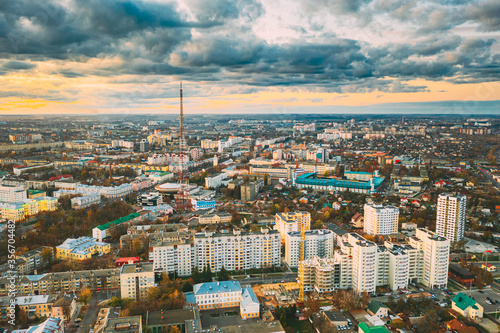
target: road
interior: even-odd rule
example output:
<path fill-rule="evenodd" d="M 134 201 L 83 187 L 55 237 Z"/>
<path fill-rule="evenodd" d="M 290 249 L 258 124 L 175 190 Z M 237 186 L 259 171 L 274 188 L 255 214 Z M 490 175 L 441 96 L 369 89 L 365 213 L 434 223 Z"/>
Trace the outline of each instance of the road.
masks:
<path fill-rule="evenodd" d="M 295 273 L 286 273 L 285 275 L 273 276 L 267 276 L 265 273 L 263 278 L 259 275 L 255 275 L 255 277 L 248 278 L 242 279 L 238 279 L 241 285 L 242 284 L 267 284 L 284 281 L 285 282 L 296 282 L 297 280 L 297 274 Z"/>
<path fill-rule="evenodd" d="M 99 311 L 98 303 L 104 300 L 109 299 L 114 296 L 118 296 L 119 291 L 105 291 L 103 292 L 97 292 L 92 295 L 92 299 L 89 303 L 89 307 L 87 312 L 85 316 L 79 324 L 79 328 L 76 331 L 76 333 L 88 333 L 94 326 L 97 319 L 97 315 Z"/>

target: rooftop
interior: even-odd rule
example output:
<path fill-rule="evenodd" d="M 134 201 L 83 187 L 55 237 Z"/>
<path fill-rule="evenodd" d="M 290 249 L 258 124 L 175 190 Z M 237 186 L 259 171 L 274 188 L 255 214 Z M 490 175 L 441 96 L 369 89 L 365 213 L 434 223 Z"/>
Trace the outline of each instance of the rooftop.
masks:
<path fill-rule="evenodd" d="M 142 272 L 153 272 L 154 270 L 154 264 L 152 263 L 138 263 L 136 264 L 126 264 L 122 266 L 121 270 L 121 274 L 144 273 Z"/>
<path fill-rule="evenodd" d="M 202 283 L 194 285 L 193 289 L 194 295 L 208 294 L 212 294 L 224 292 L 233 292 L 242 291 L 239 281 L 224 281 L 222 282 L 210 282 Z"/>

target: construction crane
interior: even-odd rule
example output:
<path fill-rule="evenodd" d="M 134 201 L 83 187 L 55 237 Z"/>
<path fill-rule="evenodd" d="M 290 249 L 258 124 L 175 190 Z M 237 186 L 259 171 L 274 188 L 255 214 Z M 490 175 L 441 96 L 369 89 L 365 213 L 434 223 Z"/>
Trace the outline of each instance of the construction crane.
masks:
<path fill-rule="evenodd" d="M 306 228 L 304 224 L 305 223 L 301 223 L 301 231 L 300 252 L 299 274 L 299 293 L 297 303 L 297 307 L 303 307 L 304 305 L 304 272 L 305 250 L 305 241 L 306 235 L 305 237 Z"/>

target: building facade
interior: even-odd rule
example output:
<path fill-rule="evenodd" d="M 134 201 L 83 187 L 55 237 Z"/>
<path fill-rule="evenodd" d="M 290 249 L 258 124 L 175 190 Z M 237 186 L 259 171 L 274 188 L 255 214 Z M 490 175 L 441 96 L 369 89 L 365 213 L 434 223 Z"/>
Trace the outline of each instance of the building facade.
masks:
<path fill-rule="evenodd" d="M 128 298 L 134 300 L 147 300 L 147 290 L 155 286 L 154 272 L 153 263 L 137 263 L 139 264 L 124 265 L 121 267 L 120 274 L 120 280 L 121 298 Z"/>
<path fill-rule="evenodd" d="M 398 232 L 399 208 L 392 206 L 386 206 L 374 204 L 364 204 L 364 232 L 371 235 L 382 235 L 395 234 Z"/>
<path fill-rule="evenodd" d="M 436 228 L 436 233 L 440 236 L 445 237 L 452 242 L 462 240 L 464 236 L 464 232 L 466 215 L 466 196 L 458 194 L 440 194 L 438 197 L 437 207 Z"/>

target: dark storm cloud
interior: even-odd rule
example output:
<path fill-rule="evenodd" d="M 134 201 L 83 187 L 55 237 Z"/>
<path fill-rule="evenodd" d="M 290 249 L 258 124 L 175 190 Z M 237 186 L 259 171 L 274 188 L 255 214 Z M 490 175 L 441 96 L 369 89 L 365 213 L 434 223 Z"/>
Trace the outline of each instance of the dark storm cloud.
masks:
<path fill-rule="evenodd" d="M 6 70 L 25 70 L 32 69 L 36 67 L 36 64 L 31 63 L 27 62 L 19 61 L 9 61 L 7 62 L 2 64 L 2 68 Z"/>
<path fill-rule="evenodd" d="M 259 87 L 313 85 L 329 91 L 371 91 L 406 92 L 425 91 L 426 87 L 407 86 L 402 81 L 423 78 L 433 80 L 445 80 L 458 83 L 500 80 L 500 57 L 490 51 L 496 42 L 491 39 L 459 37 L 448 30 L 466 22 L 476 23 L 484 31 L 498 31 L 500 24 L 500 3 L 496 0 L 475 1 L 449 0 L 444 1 L 388 0 L 325 0 L 300 2 L 305 15 L 318 15 L 325 10 L 337 17 L 359 20 L 361 25 L 371 24 L 374 16 L 384 14 L 414 28 L 407 42 L 393 43 L 388 42 L 375 46 L 352 39 L 336 37 L 335 33 L 326 31 L 316 39 L 306 39 L 306 27 L 291 25 L 298 37 L 291 43 L 269 44 L 252 33 L 252 27 L 265 12 L 258 0 L 187 0 L 183 3 L 188 9 L 183 11 L 173 3 L 121 0 L 69 0 L 66 4 L 53 0 L 35 2 L 28 0 L 8 0 L 0 2 L 0 59 L 7 59 L 0 69 L 1 76 L 16 70 L 32 70 L 37 64 L 21 60 L 44 61 L 55 59 L 68 59 L 76 64 L 88 62 L 89 58 L 120 59 L 114 65 L 98 66 L 85 70 L 63 66 L 56 73 L 68 78 L 87 76 L 110 77 L 125 74 L 144 76 L 177 76 L 199 81 L 220 81 L 227 85 L 239 85 Z M 323 23 L 312 22 L 310 26 L 321 26 Z"/>

